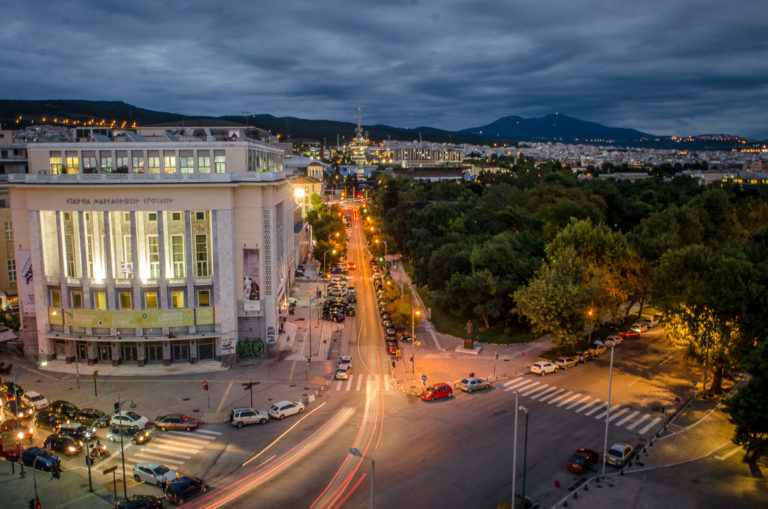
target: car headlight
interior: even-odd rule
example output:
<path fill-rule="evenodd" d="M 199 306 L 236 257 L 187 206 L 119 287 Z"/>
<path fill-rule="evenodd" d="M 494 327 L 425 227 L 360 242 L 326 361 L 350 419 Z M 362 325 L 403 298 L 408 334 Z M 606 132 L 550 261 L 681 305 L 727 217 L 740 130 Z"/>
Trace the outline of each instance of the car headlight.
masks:
<path fill-rule="evenodd" d="M 76 449 L 77 448 L 71 445 L 68 448 L 69 451 L 74 452 Z"/>
<path fill-rule="evenodd" d="M 23 432 L 19 432 L 17 436 L 19 439 L 23 439 L 24 438 L 24 434 Z"/>

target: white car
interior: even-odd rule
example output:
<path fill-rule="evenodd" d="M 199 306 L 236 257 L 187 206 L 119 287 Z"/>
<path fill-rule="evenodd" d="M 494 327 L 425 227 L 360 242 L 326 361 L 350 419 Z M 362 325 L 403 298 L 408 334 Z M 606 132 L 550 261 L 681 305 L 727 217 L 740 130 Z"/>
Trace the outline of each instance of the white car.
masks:
<path fill-rule="evenodd" d="M 640 333 L 644 332 L 648 329 L 648 325 L 645 323 L 641 322 L 637 322 L 632 324 L 631 329 L 633 332 Z"/>
<path fill-rule="evenodd" d="M 178 473 L 163 465 L 155 462 L 142 462 L 134 466 L 133 475 L 135 482 L 146 482 L 161 487 L 165 486 L 168 482 L 176 480 L 179 476 Z"/>
<path fill-rule="evenodd" d="M 606 337 L 603 341 L 604 344 L 608 346 L 617 346 L 621 344 L 624 338 L 620 335 L 611 335 Z"/>
<path fill-rule="evenodd" d="M 147 417 L 138 414 L 132 411 L 121 411 L 120 413 L 113 416 L 110 421 L 110 426 L 120 426 L 121 422 L 123 427 L 132 427 L 140 429 L 146 429 L 151 423 Z"/>
<path fill-rule="evenodd" d="M 334 375 L 334 378 L 338 380 L 347 380 L 351 372 L 351 366 L 348 364 L 338 366 Z"/>
<path fill-rule="evenodd" d="M 554 363 L 547 361 L 541 360 L 543 361 L 538 361 L 533 364 L 530 369 L 531 373 L 538 374 L 542 376 L 548 373 L 555 373 L 559 370 L 558 366 Z"/>
<path fill-rule="evenodd" d="M 303 403 L 292 401 L 287 401 L 283 400 L 274 404 L 269 408 L 268 413 L 270 417 L 278 419 L 283 419 L 287 416 L 303 413 L 305 407 Z"/>
<path fill-rule="evenodd" d="M 621 468 L 625 466 L 634 453 L 634 449 L 631 445 L 624 443 L 616 443 L 611 446 L 606 455 L 605 459 L 607 463 Z"/>
<path fill-rule="evenodd" d="M 338 367 L 342 367 L 342 366 L 346 365 L 351 367 L 352 362 L 351 360 L 351 356 L 346 355 L 348 356 L 342 356 L 339 361 L 338 363 Z"/>
<path fill-rule="evenodd" d="M 462 390 L 466 392 L 472 392 L 476 390 L 486 389 L 490 387 L 490 382 L 482 380 L 476 377 L 470 377 L 463 379 L 459 382 L 458 387 Z"/>
<path fill-rule="evenodd" d="M 43 409 L 48 407 L 50 403 L 44 396 L 34 391 L 26 391 L 21 398 L 21 399 L 25 404 L 38 410 Z"/>
<path fill-rule="evenodd" d="M 554 362 L 559 368 L 567 370 L 570 367 L 575 367 L 578 363 L 578 359 L 573 356 L 561 356 Z"/>

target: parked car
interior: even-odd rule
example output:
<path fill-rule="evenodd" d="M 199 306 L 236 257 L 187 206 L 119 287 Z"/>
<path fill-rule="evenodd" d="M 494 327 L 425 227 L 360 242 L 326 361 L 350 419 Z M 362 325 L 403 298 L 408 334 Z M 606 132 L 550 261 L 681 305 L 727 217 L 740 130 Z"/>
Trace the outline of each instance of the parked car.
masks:
<path fill-rule="evenodd" d="M 5 442 L 0 438 L 0 457 L 6 459 L 6 461 L 18 461 L 22 450 L 22 445 L 16 445 L 17 441 L 10 440 L 4 443 Z"/>
<path fill-rule="evenodd" d="M 658 325 L 659 321 L 658 315 L 654 315 L 653 317 L 644 317 L 643 322 L 647 327 L 649 329 Z"/>
<path fill-rule="evenodd" d="M 109 426 L 110 417 L 109 415 L 100 410 L 91 408 L 86 408 L 79 410 L 75 416 L 74 420 L 91 428 L 96 427 L 102 428 Z"/>
<path fill-rule="evenodd" d="M 611 335 L 606 337 L 603 341 L 603 343 L 607 346 L 616 346 L 620 345 L 623 341 L 623 337 L 621 335 L 615 334 L 617 335 Z"/>
<path fill-rule="evenodd" d="M 430 386 L 423 390 L 420 396 L 422 400 L 427 401 L 433 401 L 437 399 L 446 398 L 452 397 L 452 389 L 448 384 L 444 383 L 437 383 Z"/>
<path fill-rule="evenodd" d="M 127 440 L 136 445 L 144 444 L 150 441 L 151 437 L 148 431 L 133 427 L 122 426 L 122 436 L 124 441 Z M 114 443 L 120 441 L 121 433 L 121 428 L 118 426 L 113 426 L 106 432 L 106 439 Z"/>
<path fill-rule="evenodd" d="M 207 492 L 208 486 L 204 480 L 192 477 L 185 476 L 168 483 L 165 488 L 165 498 L 174 504 L 178 505 L 182 504 L 191 497 Z"/>
<path fill-rule="evenodd" d="M 148 495 L 134 494 L 128 498 L 120 500 L 115 506 L 115 509 L 154 509 L 163 507 L 163 499 L 154 495 Z"/>
<path fill-rule="evenodd" d="M 48 407 L 50 403 L 44 396 L 34 391 L 26 391 L 21 397 L 22 402 L 36 410 L 40 410 Z"/>
<path fill-rule="evenodd" d="M 190 431 L 197 428 L 199 425 L 199 420 L 195 418 L 191 418 L 181 414 L 167 414 L 169 415 L 159 416 L 155 418 L 154 426 L 162 431 L 165 431 L 169 429 L 178 430 Z"/>
<path fill-rule="evenodd" d="M 389 337 L 386 342 L 386 346 L 387 354 L 392 355 L 396 355 L 398 354 L 399 346 L 396 340 L 397 339 L 389 340 Z"/>
<path fill-rule="evenodd" d="M 23 395 L 24 391 L 21 386 L 9 381 L 0 382 L 0 394 L 3 398 L 3 400 L 7 400 L 14 399 L 19 396 Z"/>
<path fill-rule="evenodd" d="M 348 365 L 339 365 L 336 370 L 334 374 L 334 378 L 338 380 L 347 380 L 351 372 L 351 366 L 347 364 Z"/>
<path fill-rule="evenodd" d="M 21 454 L 21 461 L 25 466 L 51 472 L 57 477 L 60 470 L 61 461 L 59 457 L 47 451 L 46 449 L 38 447 L 32 447 L 23 450 Z"/>
<path fill-rule="evenodd" d="M 606 455 L 605 461 L 610 464 L 621 468 L 625 466 L 634 454 L 634 449 L 631 445 L 624 443 L 614 443 L 609 449 Z"/>
<path fill-rule="evenodd" d="M 581 474 L 588 470 L 592 465 L 596 464 L 599 458 L 599 454 L 591 449 L 581 448 L 576 450 L 567 463 L 567 469 L 572 472 Z"/>
<path fill-rule="evenodd" d="M 159 463 L 153 462 L 141 462 L 134 466 L 133 473 L 134 480 L 137 482 L 143 482 L 155 485 L 159 487 L 164 487 L 167 483 L 175 480 L 179 477 L 178 473 L 172 470 L 168 467 Z"/>
<path fill-rule="evenodd" d="M 269 416 L 278 419 L 283 419 L 287 416 L 303 413 L 305 407 L 303 403 L 294 401 L 284 401 L 286 400 L 275 403 L 271 406 L 268 411 Z"/>
<path fill-rule="evenodd" d="M 352 362 L 351 356 L 342 356 L 339 361 L 338 364 L 339 367 L 344 365 L 348 365 L 351 366 Z"/>
<path fill-rule="evenodd" d="M 532 365 L 530 369 L 531 373 L 536 374 L 543 376 L 549 373 L 556 373 L 559 369 L 557 365 L 549 361 L 542 360 L 536 362 Z"/>
<path fill-rule="evenodd" d="M 633 332 L 640 333 L 647 331 L 648 327 L 645 323 L 641 322 L 637 322 L 632 324 L 631 329 Z"/>
<path fill-rule="evenodd" d="M 34 408 L 30 407 L 19 400 L 8 400 L 3 403 L 2 408 L 3 414 L 6 418 L 22 420 L 31 418 L 34 416 L 35 412 Z"/>
<path fill-rule="evenodd" d="M 579 350 L 575 352 L 574 356 L 582 363 L 583 363 L 594 358 L 593 357 L 591 350 L 587 349 L 585 350 Z"/>
<path fill-rule="evenodd" d="M 49 407 L 51 411 L 59 414 L 67 420 L 73 419 L 79 410 L 77 406 L 70 402 L 62 400 L 58 400 L 51 403 Z"/>
<path fill-rule="evenodd" d="M 346 312 L 347 316 L 354 316 L 356 315 L 356 311 L 355 306 L 351 305 L 350 304 L 347 308 Z"/>
<path fill-rule="evenodd" d="M 140 415 L 132 411 L 122 411 L 118 414 L 113 415 L 110 421 L 110 426 L 119 426 L 121 422 L 123 427 L 132 427 L 140 429 L 144 429 L 152 425 L 148 418 Z"/>
<path fill-rule="evenodd" d="M 570 367 L 575 367 L 578 363 L 577 357 L 572 356 L 560 356 L 555 362 L 558 368 L 566 370 Z"/>
<path fill-rule="evenodd" d="M 235 408 L 230 413 L 230 424 L 238 428 L 241 428 L 246 425 L 255 424 L 264 424 L 268 421 L 269 416 L 265 411 L 246 407 L 242 408 Z"/>
<path fill-rule="evenodd" d="M 68 455 L 75 455 L 83 451 L 83 444 L 73 437 L 65 434 L 52 434 L 47 437 L 43 443 L 43 447 L 50 450 Z"/>
<path fill-rule="evenodd" d="M 473 376 L 471 376 L 461 380 L 458 385 L 460 389 L 466 392 L 473 392 L 479 390 L 490 388 L 490 383 Z"/>
<path fill-rule="evenodd" d="M 594 344 L 593 346 L 589 348 L 589 350 L 592 354 L 593 357 L 596 358 L 607 351 L 606 347 L 602 345 Z"/>

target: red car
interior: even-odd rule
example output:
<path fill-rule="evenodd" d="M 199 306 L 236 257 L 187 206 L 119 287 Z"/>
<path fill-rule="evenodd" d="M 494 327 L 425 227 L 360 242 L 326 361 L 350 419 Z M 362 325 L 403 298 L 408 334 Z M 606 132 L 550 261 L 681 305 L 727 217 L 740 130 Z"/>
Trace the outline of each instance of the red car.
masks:
<path fill-rule="evenodd" d="M 452 397 L 452 391 L 451 387 L 447 384 L 443 383 L 437 383 L 426 388 L 421 394 L 421 399 L 425 401 L 431 401 L 442 398 L 448 398 Z"/>
<path fill-rule="evenodd" d="M 388 341 L 386 342 L 387 348 L 387 353 L 390 355 L 397 355 L 399 347 L 397 341 Z"/>
<path fill-rule="evenodd" d="M 584 448 L 579 448 L 567 462 L 567 470 L 580 474 L 584 472 L 597 462 L 599 458 L 599 454 L 595 451 Z"/>

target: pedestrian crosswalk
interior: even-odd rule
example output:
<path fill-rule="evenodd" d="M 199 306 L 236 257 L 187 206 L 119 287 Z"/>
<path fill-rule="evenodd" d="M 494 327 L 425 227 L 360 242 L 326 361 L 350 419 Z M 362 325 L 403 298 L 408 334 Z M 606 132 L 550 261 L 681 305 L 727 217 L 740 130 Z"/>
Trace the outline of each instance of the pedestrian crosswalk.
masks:
<path fill-rule="evenodd" d="M 152 432 L 150 441 L 143 445 L 133 445 L 125 448 L 125 472 L 127 476 L 133 476 L 133 467 L 142 462 L 157 462 L 165 465 L 173 470 L 177 470 L 222 434 L 220 431 L 198 429 L 190 432 L 180 431 Z M 122 464 L 119 445 L 117 451 L 109 458 L 109 462 L 99 468 L 105 469 L 111 466 L 117 466 L 118 472 L 122 473 Z"/>
<path fill-rule="evenodd" d="M 351 374 L 347 380 L 334 380 L 335 388 L 336 391 L 365 391 L 367 388 L 367 384 L 371 384 L 374 386 L 380 386 L 380 383 L 383 383 L 383 390 L 388 391 L 392 390 L 391 380 L 389 375 Z"/>
<path fill-rule="evenodd" d="M 608 403 L 590 395 L 557 387 L 526 377 L 519 377 L 502 384 L 505 391 L 517 391 L 521 397 L 526 397 L 586 416 L 599 420 L 603 420 L 607 417 L 609 422 L 615 426 L 622 427 L 629 431 L 635 431 L 641 435 L 649 433 L 663 419 L 641 411 L 619 405 L 612 405 L 609 414 Z"/>

